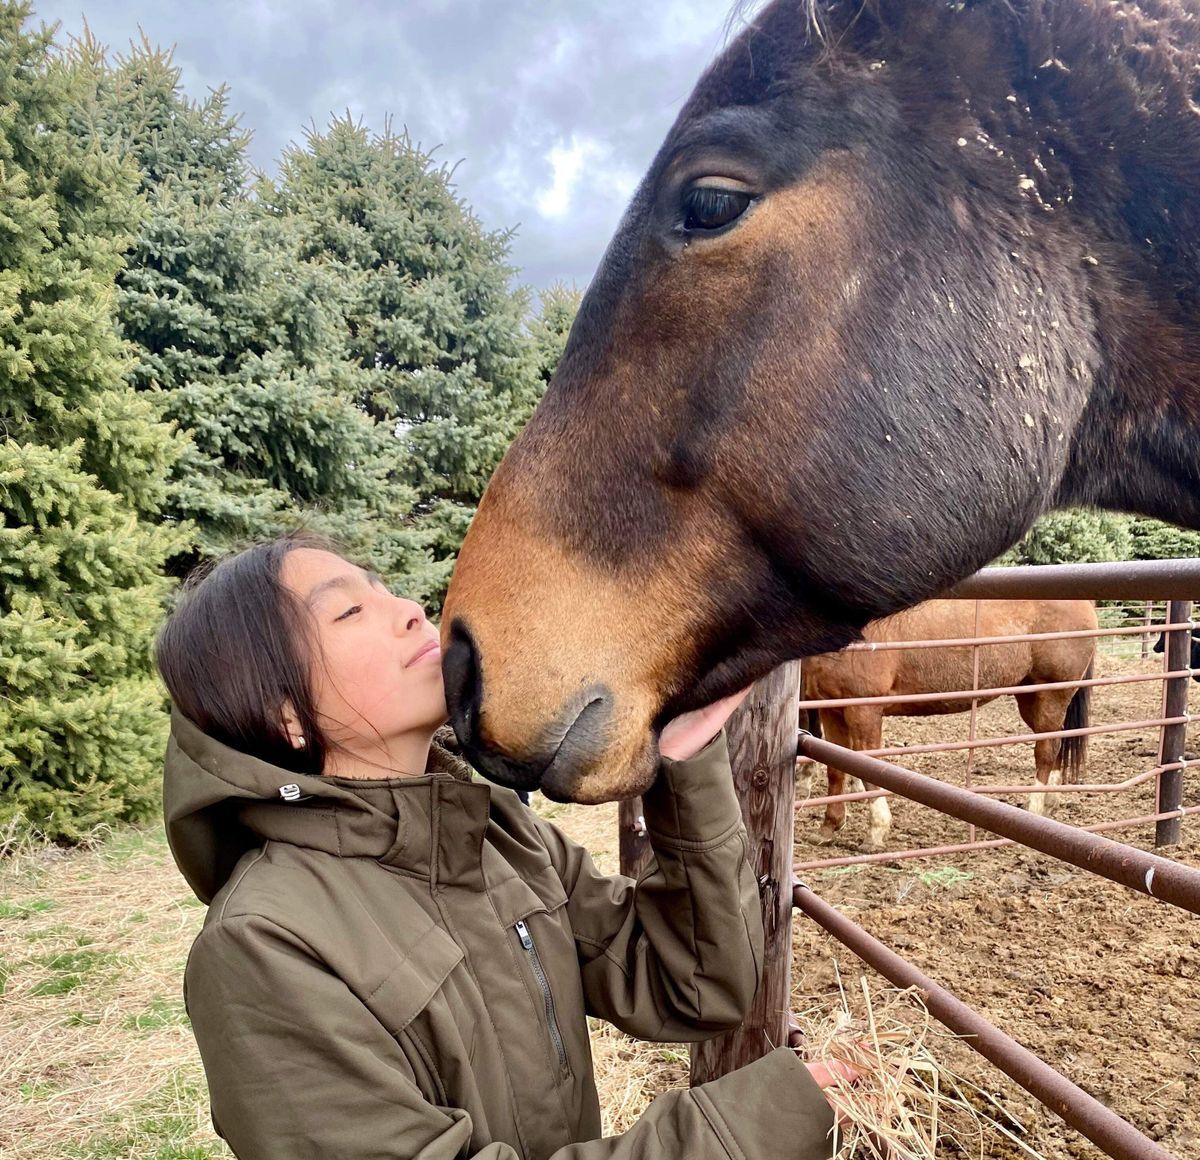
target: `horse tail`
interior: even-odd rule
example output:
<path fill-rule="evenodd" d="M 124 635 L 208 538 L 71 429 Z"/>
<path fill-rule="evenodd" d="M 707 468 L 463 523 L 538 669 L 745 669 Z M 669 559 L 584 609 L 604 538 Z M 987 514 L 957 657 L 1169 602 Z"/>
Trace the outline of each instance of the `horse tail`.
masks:
<path fill-rule="evenodd" d="M 1086 764 L 1087 744 L 1087 734 L 1063 738 L 1060 755 L 1064 784 L 1076 784 Z M 1091 686 L 1083 686 L 1077 689 L 1068 707 L 1063 727 L 1068 730 L 1085 728 L 1089 725 Z M 1083 679 L 1092 679 L 1094 670 L 1094 660 L 1088 666 Z"/>

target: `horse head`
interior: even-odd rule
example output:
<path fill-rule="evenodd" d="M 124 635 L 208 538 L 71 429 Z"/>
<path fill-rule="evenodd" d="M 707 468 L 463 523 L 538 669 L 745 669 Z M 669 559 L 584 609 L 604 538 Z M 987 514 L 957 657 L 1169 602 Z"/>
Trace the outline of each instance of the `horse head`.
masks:
<path fill-rule="evenodd" d="M 474 762 L 497 782 L 590 802 L 641 792 L 655 776 L 655 730 L 674 714 L 728 693 L 784 660 L 843 647 L 869 621 L 923 600 L 996 557 L 1050 506 L 1089 502 L 1200 523 L 1193 332 L 1200 236 L 1192 173 L 1200 146 L 1186 70 L 1167 28 L 1109 0 L 835 2 L 776 0 L 729 46 L 699 82 L 642 181 L 583 301 L 559 367 L 541 405 L 496 472 L 466 539 L 443 616 L 447 690 L 453 724 Z M 1135 57 L 1150 24 L 1163 60 Z"/>

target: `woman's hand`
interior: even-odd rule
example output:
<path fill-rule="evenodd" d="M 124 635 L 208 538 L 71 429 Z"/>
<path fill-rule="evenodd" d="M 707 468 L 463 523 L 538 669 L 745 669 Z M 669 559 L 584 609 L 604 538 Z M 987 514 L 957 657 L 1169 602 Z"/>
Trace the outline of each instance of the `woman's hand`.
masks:
<path fill-rule="evenodd" d="M 718 733 L 734 710 L 745 698 L 751 690 L 748 686 L 738 692 L 699 709 L 687 712 L 669 722 L 663 729 L 659 739 L 659 749 L 662 756 L 677 761 L 687 760 L 699 753 Z"/>
<path fill-rule="evenodd" d="M 836 1086 L 840 1080 L 850 1083 L 856 1082 L 862 1074 L 851 1065 L 841 1060 L 833 1059 L 817 1060 L 804 1063 L 814 1080 L 820 1088 L 824 1089 Z"/>
<path fill-rule="evenodd" d="M 839 1086 L 840 1082 L 855 1084 L 862 1074 L 857 1069 L 841 1060 L 833 1059 L 826 1059 L 815 1061 L 806 1061 L 805 1065 L 814 1081 L 822 1091 Z M 848 1116 L 834 1105 L 835 1114 L 839 1124 L 844 1126 L 850 1122 Z"/>

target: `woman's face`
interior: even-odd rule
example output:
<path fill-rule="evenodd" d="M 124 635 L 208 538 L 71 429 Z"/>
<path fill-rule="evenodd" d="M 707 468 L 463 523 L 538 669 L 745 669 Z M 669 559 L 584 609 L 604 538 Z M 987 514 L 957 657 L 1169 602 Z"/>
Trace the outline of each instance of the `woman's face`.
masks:
<path fill-rule="evenodd" d="M 302 601 L 312 617 L 319 653 L 314 659 L 313 693 L 319 718 L 330 741 L 357 757 L 384 762 L 396 743 L 414 735 L 428 735 L 446 720 L 438 632 L 417 603 L 393 595 L 376 576 L 328 551 L 298 547 L 287 554 L 282 567 L 281 582 Z"/>

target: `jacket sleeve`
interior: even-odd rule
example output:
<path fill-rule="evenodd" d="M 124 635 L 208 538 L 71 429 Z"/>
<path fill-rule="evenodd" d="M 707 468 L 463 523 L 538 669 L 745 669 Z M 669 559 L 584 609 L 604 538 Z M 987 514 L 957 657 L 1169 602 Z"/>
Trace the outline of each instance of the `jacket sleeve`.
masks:
<path fill-rule="evenodd" d="M 363 1003 L 294 936 L 264 919 L 248 917 L 226 920 L 204 931 L 197 941 L 187 970 L 187 1003 L 208 1080 L 214 1125 L 241 1160 L 521 1160 L 507 1143 L 491 1142 L 472 1150 L 473 1125 L 467 1112 L 425 1100 L 399 1044 Z M 794 1054 L 785 1048 L 706 1086 L 659 1096 L 630 1130 L 620 1136 L 569 1145 L 547 1160 L 820 1160 L 828 1155 L 832 1112 Z"/>
<path fill-rule="evenodd" d="M 739 1025 L 751 1005 L 761 974 L 763 936 L 758 888 L 747 860 L 745 831 L 733 786 L 725 736 L 723 732 L 701 752 L 687 761 L 662 760 L 658 779 L 643 798 L 644 814 L 655 859 L 639 881 L 600 874 L 587 851 L 546 821 L 542 823 L 544 836 L 568 896 L 568 912 L 578 949 L 587 1010 L 637 1038 L 671 1042 L 702 1040 Z"/>

